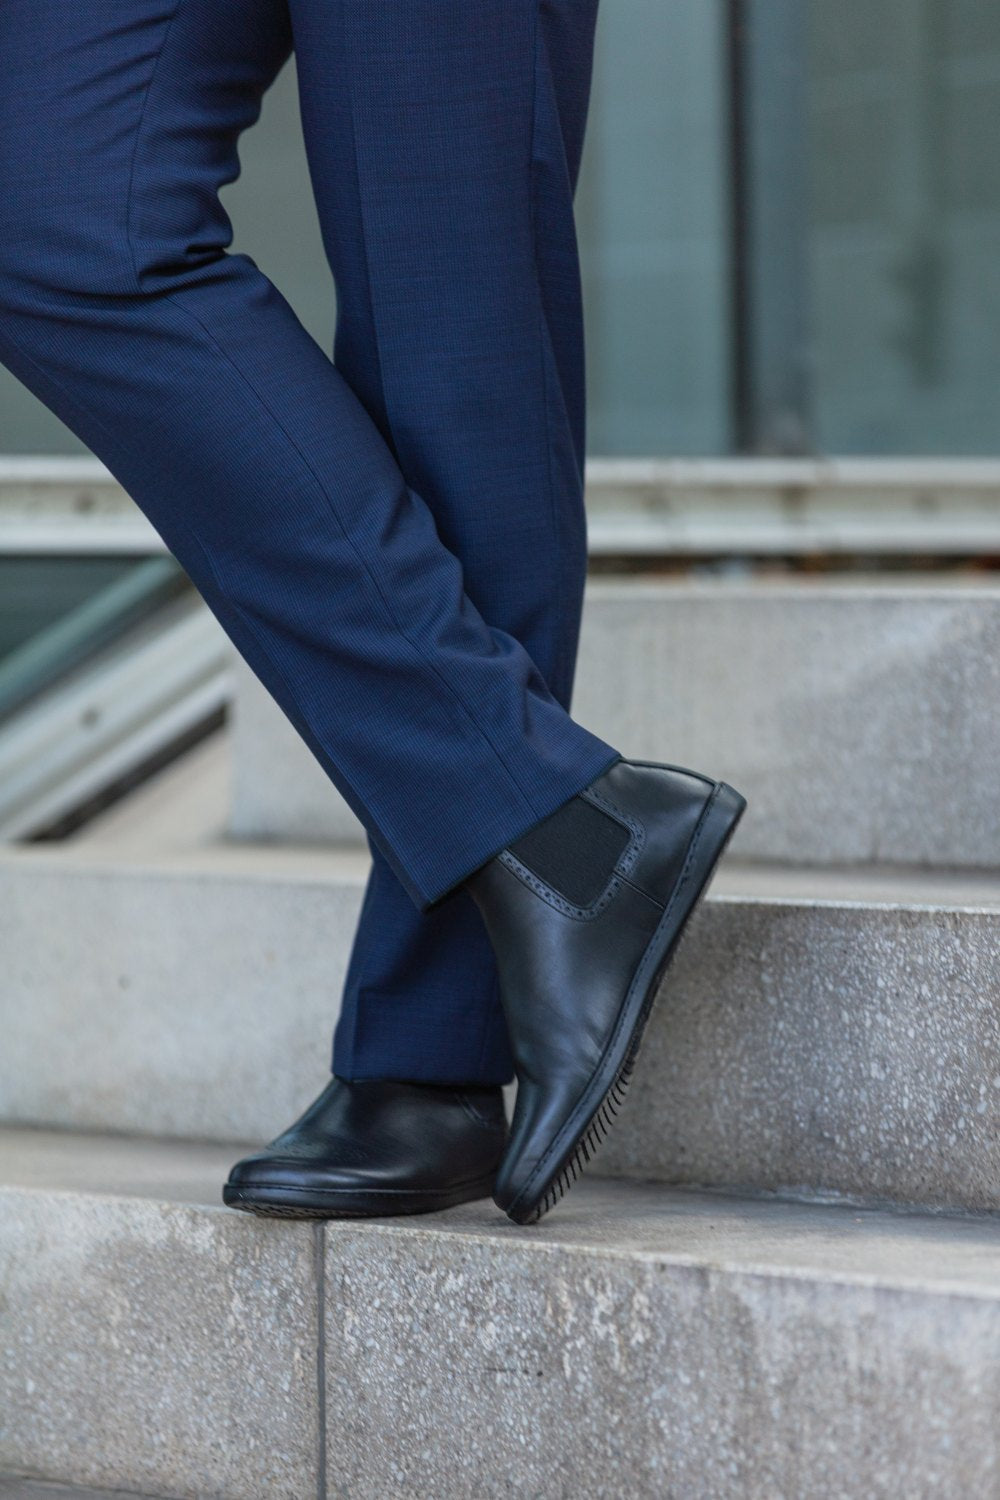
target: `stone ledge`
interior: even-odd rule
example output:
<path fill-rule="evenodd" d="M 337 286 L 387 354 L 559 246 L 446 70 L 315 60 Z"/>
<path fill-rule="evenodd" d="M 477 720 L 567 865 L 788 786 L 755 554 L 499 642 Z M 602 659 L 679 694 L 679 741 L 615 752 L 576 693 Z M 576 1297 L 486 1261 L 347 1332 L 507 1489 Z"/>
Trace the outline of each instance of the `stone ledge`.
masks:
<path fill-rule="evenodd" d="M 620 1119 L 597 1160 L 599 1171 L 701 1185 L 806 1190 L 976 1210 L 1000 1208 L 1000 881 L 994 876 L 894 870 L 780 869 L 725 861 L 669 970 Z M 0 1119 L 230 1140 L 269 1139 L 298 1114 L 326 1081 L 332 1031 L 368 866 L 358 853 L 217 845 L 162 853 L 78 844 L 67 852 L 39 846 L 0 855 L 0 949 L 14 956 L 5 983 L 4 1047 L 0 1051 Z"/>
<path fill-rule="evenodd" d="M 629 757 L 681 764 L 731 782 L 750 802 L 731 847 L 741 857 L 802 863 L 897 862 L 918 866 L 995 867 L 1000 847 L 1000 764 L 996 705 L 1000 698 L 1000 589 L 994 585 L 818 584 L 652 583 L 590 580 L 584 611 L 572 715 Z M 234 659 L 233 774 L 229 827 L 237 837 L 364 843 L 362 827 L 291 724 L 241 658 Z"/>
<path fill-rule="evenodd" d="M 601 1497 L 832 1495 L 877 1500 L 924 1494 L 951 1500 L 990 1493 L 1000 1466 L 1000 1222 L 995 1218 L 879 1212 L 586 1180 L 536 1228 L 517 1229 L 488 1202 L 418 1219 L 314 1225 L 261 1222 L 214 1206 L 228 1152 L 177 1143 L 4 1131 L 0 1133 L 0 1252 L 7 1296 L 0 1463 L 57 1478 L 190 1498 L 320 1495 L 316 1438 L 317 1246 L 324 1246 L 322 1285 L 327 1492 L 378 1500 L 466 1500 L 521 1490 L 543 1500 L 574 1494 Z"/>
<path fill-rule="evenodd" d="M 95 1489 L 89 1487 L 69 1486 L 9 1474 L 0 1476 L 0 1500 L 151 1500 L 134 1491 Z M 173 1500 L 173 1497 L 158 1496 L 152 1500 Z"/>
<path fill-rule="evenodd" d="M 316 1495 L 319 1466 L 318 1348 L 316 1240 L 280 1223 L 259 1226 L 249 1219 L 167 1198 L 81 1193 L 70 1174 L 59 1189 L 6 1186 L 0 1189 L 0 1280 L 4 1287 L 4 1332 L 0 1371 L 0 1466 L 69 1482 L 185 1497 L 213 1496 L 255 1500 Z"/>

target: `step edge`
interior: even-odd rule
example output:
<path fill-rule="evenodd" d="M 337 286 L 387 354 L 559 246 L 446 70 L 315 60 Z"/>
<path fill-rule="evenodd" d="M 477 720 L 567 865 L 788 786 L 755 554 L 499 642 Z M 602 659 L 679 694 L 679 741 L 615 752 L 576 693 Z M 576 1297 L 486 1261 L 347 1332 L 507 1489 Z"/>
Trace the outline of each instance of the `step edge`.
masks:
<path fill-rule="evenodd" d="M 866 1272 L 812 1265 L 793 1265 L 778 1259 L 731 1256 L 609 1244 L 582 1244 L 511 1232 L 500 1222 L 495 1229 L 475 1227 L 460 1230 L 443 1224 L 413 1224 L 352 1220 L 333 1228 L 322 1224 L 324 1254 L 334 1254 L 336 1237 L 399 1240 L 419 1245 L 429 1242 L 484 1247 L 517 1255 L 572 1256 L 589 1264 L 632 1265 L 772 1282 L 815 1283 L 847 1289 L 910 1293 L 951 1299 L 957 1297 L 1000 1305 L 1000 1276 L 995 1284 L 972 1275 L 967 1280 L 942 1273 Z M 243 1223 L 243 1218 L 223 1206 L 149 1196 L 64 1188 L 0 1184 L 0 1203 L 43 1198 L 143 1208 L 161 1213 L 165 1211 Z M 283 1232 L 314 1239 L 317 1225 L 311 1222 L 280 1221 Z M 262 1232 L 260 1225 L 244 1224 L 244 1233 Z M 868 1209 L 869 1216 L 899 1218 Z M 962 1216 L 962 1222 L 980 1222 L 978 1217 Z M 942 1244 L 939 1253 L 944 1257 L 949 1248 Z M 1000 1256 L 1000 1223 L 996 1228 Z"/>
<path fill-rule="evenodd" d="M 205 880 L 214 883 L 303 886 L 360 893 L 365 888 L 371 861 L 361 850 L 354 848 L 255 843 L 242 846 L 212 845 L 185 850 L 81 852 L 78 845 L 71 851 L 32 845 L 0 846 L 0 876 L 15 874 L 113 880 L 138 877 Z M 714 888 L 706 893 L 706 904 L 717 906 L 914 912 L 1000 916 L 1000 890 L 995 901 L 957 896 L 920 897 L 920 882 L 935 883 L 954 873 L 957 884 L 966 878 L 965 872 L 941 872 L 915 867 L 913 874 L 894 870 L 905 892 L 852 896 L 814 893 L 806 889 L 800 894 Z M 749 872 L 777 870 L 808 882 L 811 875 L 820 880 L 828 874 L 828 867 L 773 866 L 763 861 L 746 865 Z M 884 867 L 873 865 L 858 872 L 862 879 L 878 875 Z M 971 878 L 992 872 L 977 867 L 967 872 Z M 726 878 L 738 882 L 739 875 L 726 872 Z M 298 869 L 293 861 L 301 855 L 304 864 Z M 328 867 L 315 868 L 322 860 L 330 860 Z"/>

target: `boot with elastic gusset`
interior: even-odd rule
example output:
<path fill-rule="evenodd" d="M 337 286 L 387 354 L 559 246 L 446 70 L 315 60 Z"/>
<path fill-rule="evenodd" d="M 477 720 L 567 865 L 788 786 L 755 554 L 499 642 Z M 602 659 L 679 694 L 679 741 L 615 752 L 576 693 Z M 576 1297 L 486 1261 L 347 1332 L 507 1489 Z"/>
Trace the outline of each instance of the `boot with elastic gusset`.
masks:
<path fill-rule="evenodd" d="M 586 788 L 475 871 L 464 884 L 480 908 L 498 964 L 501 1000 L 512 1044 L 518 1088 L 509 1142 L 498 1171 L 493 1198 L 512 1220 L 521 1224 L 538 1220 L 570 1186 L 606 1134 L 629 1083 L 645 1025 L 668 962 L 746 807 L 746 799 L 726 783 L 679 766 L 621 758 Z"/>

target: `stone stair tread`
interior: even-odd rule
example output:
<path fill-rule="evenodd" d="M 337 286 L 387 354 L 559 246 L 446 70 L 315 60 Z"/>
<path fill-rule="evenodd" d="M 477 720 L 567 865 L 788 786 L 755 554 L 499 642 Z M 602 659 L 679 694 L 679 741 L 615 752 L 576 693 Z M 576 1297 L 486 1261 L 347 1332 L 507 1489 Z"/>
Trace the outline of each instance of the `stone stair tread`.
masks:
<path fill-rule="evenodd" d="M 697 767 L 731 781 L 750 802 L 731 849 L 735 856 L 823 863 L 893 859 L 910 865 L 979 868 L 995 864 L 1000 831 L 994 702 L 1000 678 L 1000 589 L 935 586 L 763 581 L 735 585 L 715 579 L 681 583 L 616 578 L 589 581 L 572 707 L 575 718 L 634 757 Z M 236 660 L 230 829 L 240 835 L 363 842 L 359 824 L 288 721 L 244 663 Z"/>
<path fill-rule="evenodd" d="M 222 836 L 173 845 L 94 839 L 55 844 L 41 843 L 0 847 L 0 874 L 17 870 L 101 872 L 143 871 L 184 876 L 214 875 L 250 881 L 267 880 L 363 886 L 370 866 L 368 851 L 360 848 L 234 839 Z M 707 896 L 743 901 L 859 904 L 985 910 L 1000 910 L 1000 869 L 981 870 L 922 868 L 890 863 L 862 865 L 792 864 L 729 856 L 719 867 Z"/>
<path fill-rule="evenodd" d="M 729 859 L 720 866 L 709 893 L 731 899 L 769 901 L 832 902 L 851 904 L 989 909 L 1000 907 L 1000 870 L 958 870 L 922 869 L 894 864 L 801 866 L 759 861 Z"/>
<path fill-rule="evenodd" d="M 892 1287 L 921 1287 L 930 1292 L 1000 1299 L 1000 1216 L 988 1214 L 937 1214 L 882 1207 L 674 1188 L 664 1184 L 606 1179 L 590 1175 L 538 1225 L 526 1230 L 510 1224 L 488 1199 L 437 1214 L 327 1225 L 328 1247 L 335 1246 L 337 1232 L 371 1232 L 374 1247 L 384 1233 L 430 1242 L 439 1237 L 465 1237 L 518 1251 L 555 1249 L 674 1265 L 702 1265 L 713 1270 Z M 0 1127 L 0 1196 L 22 1190 L 196 1205 L 211 1215 L 234 1216 L 219 1201 L 219 1185 L 242 1148 L 161 1139 Z M 307 1237 L 314 1228 L 305 1222 L 294 1229 Z"/>
<path fill-rule="evenodd" d="M 323 1224 L 255 1220 L 218 1203 L 219 1181 L 235 1148 L 101 1135 L 5 1129 L 0 1135 L 0 1264 L 5 1279 L 7 1368 L 0 1367 L 0 1462 L 5 1470 L 153 1495 L 259 1500 L 343 1492 L 362 1500 L 523 1492 L 539 1498 L 620 1495 L 623 1451 L 635 1495 L 919 1495 L 955 1500 L 992 1493 L 998 1464 L 995 1371 L 1000 1342 L 1000 1218 L 987 1215 L 937 1215 L 676 1189 L 588 1178 L 536 1227 L 515 1227 L 487 1200 L 441 1214 Z"/>
<path fill-rule="evenodd" d="M 753 1190 L 820 1189 L 874 1200 L 978 1211 L 1000 1208 L 1000 1043 L 996 955 L 1000 926 L 997 876 L 879 868 L 860 871 L 750 865 L 732 856 L 724 862 L 668 976 L 669 1004 L 657 1005 L 622 1119 L 600 1158 L 605 1174 Z M 5 979 L 8 1012 L 0 1055 L 0 1120 L 19 1124 L 239 1142 L 268 1138 L 299 1113 L 324 1083 L 332 1032 L 369 862 L 360 851 L 254 847 L 209 840 L 203 844 L 130 853 L 29 846 L 0 854 L 0 950 L 17 955 Z"/>

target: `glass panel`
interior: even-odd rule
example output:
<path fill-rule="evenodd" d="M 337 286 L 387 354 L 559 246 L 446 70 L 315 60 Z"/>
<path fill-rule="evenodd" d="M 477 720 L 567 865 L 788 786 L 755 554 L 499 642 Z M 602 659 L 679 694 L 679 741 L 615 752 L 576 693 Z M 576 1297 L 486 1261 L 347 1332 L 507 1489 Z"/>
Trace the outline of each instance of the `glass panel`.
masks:
<path fill-rule="evenodd" d="M 717 0 L 613 0 L 599 9 L 594 79 L 577 207 L 586 300 L 589 410 L 588 449 L 593 454 L 721 453 L 730 448 L 728 146 L 725 51 L 725 4 Z"/>
<path fill-rule="evenodd" d="M 591 395 L 590 452 L 602 453 L 720 452 L 728 446 L 726 186 L 723 162 L 726 136 L 723 0 L 611 0 L 599 14 L 597 63 L 578 208 L 588 312 L 588 376 Z M 234 245 L 251 253 L 282 290 L 311 333 L 328 351 L 333 343 L 334 295 L 321 244 L 299 126 L 294 65 L 291 61 L 265 98 L 262 122 L 243 139 L 243 175 L 222 194 L 234 224 Z M 77 453 L 82 447 L 68 430 L 0 367 L 0 453 Z"/>
<path fill-rule="evenodd" d="M 249 252 L 278 285 L 308 329 L 327 351 L 332 345 L 335 300 L 319 232 L 300 129 L 295 71 L 292 59 L 265 96 L 261 121 L 242 138 L 243 172 L 237 181 L 223 189 L 221 198 L 234 223 L 234 247 Z M 77 454 L 87 451 L 68 429 L 0 365 L 0 454 Z"/>
<path fill-rule="evenodd" d="M 812 168 L 810 242 L 818 447 L 825 451 L 870 453 L 995 453 L 1000 431 L 1000 178 L 996 161 L 1000 132 L 1000 7 L 977 0 L 809 0 L 809 118 Z"/>
<path fill-rule="evenodd" d="M 807 244 L 815 448 L 839 453 L 994 453 L 1000 424 L 1000 178 L 995 159 L 1000 130 L 1000 7 L 977 0 L 804 0 L 809 20 L 805 72 L 809 158 Z M 590 452 L 596 454 L 720 453 L 731 448 L 732 350 L 725 0 L 607 0 L 600 6 L 593 93 L 577 207 L 587 311 Z M 263 119 L 244 141 L 244 174 L 222 195 L 235 223 L 235 242 L 265 266 L 324 349 L 331 348 L 335 300 L 317 228 L 299 127 L 294 66 L 290 63 L 266 98 Z M 78 453 L 77 439 L 0 368 L 0 453 Z"/>

